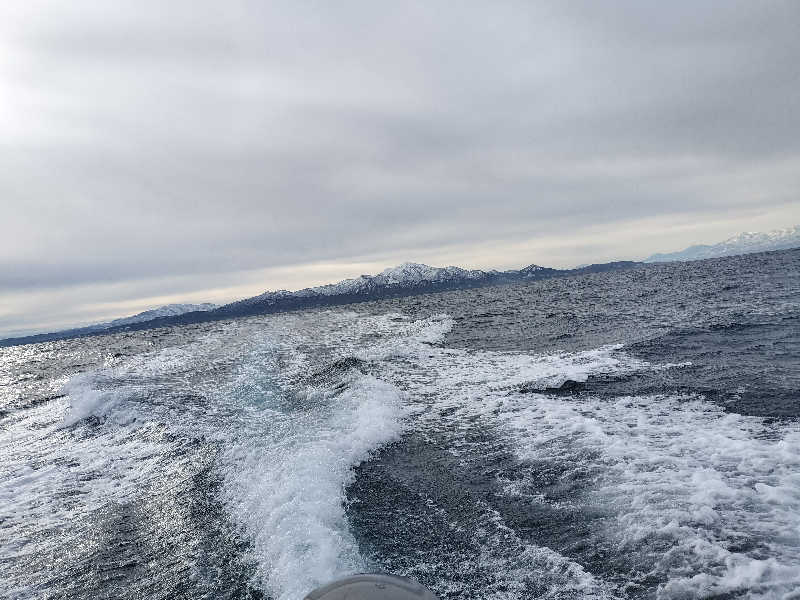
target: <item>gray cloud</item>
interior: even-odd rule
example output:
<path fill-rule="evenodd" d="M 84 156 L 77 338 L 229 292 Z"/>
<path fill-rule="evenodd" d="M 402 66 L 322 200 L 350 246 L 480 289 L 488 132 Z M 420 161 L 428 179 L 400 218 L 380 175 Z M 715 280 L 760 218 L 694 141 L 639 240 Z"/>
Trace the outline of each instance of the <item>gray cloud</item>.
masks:
<path fill-rule="evenodd" d="M 800 40 L 797 2 L 550 3 L 194 2 L 26 2 L 5 2 L 0 10 L 0 94 L 3 99 L 0 189 L 4 225 L 0 243 L 0 293 L 16 299 L 26 290 L 70 290 L 71 303 L 98 293 L 96 285 L 125 285 L 118 301 L 136 298 L 136 281 L 159 281 L 164 295 L 188 293 L 185 284 L 171 286 L 169 278 L 192 277 L 195 293 L 230 286 L 230 274 L 320 263 L 459 258 L 503 267 L 547 259 L 559 265 L 613 257 L 637 257 L 757 225 L 775 227 L 800 220 L 796 193 L 800 187 Z M 8 324 L 26 311 L 21 304 L 3 319 Z M 36 308 L 49 319 L 65 307 Z M 647 226 L 651 236 L 626 234 Z M 281 282 L 264 280 L 261 288 L 275 287 Z M 524 247 L 536 256 L 514 254 Z"/>

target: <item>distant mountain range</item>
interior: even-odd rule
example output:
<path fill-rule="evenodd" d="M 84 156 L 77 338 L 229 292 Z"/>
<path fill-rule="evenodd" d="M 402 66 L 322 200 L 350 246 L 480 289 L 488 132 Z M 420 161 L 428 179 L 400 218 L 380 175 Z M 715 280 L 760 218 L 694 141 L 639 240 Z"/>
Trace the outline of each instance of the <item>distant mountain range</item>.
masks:
<path fill-rule="evenodd" d="M 158 319 L 178 316 L 193 312 L 206 312 L 218 308 L 218 305 L 210 303 L 192 304 L 181 303 L 164 305 L 158 308 L 147 310 L 128 317 L 118 318 L 114 320 L 56 332 L 15 338 L 0 339 L 0 347 L 24 343 L 29 343 L 99 334 L 112 330 L 117 331 L 128 326 L 146 323 Z"/>
<path fill-rule="evenodd" d="M 376 275 L 365 275 L 335 283 L 293 291 L 268 291 L 256 296 L 221 306 L 210 304 L 172 304 L 108 322 L 69 330 L 0 340 L 0 347 L 116 332 L 211 321 L 258 314 L 265 314 L 310 308 L 333 306 L 388 298 L 410 296 L 440 291 L 481 287 L 631 268 L 644 263 L 631 261 L 618 261 L 609 263 L 585 265 L 571 269 L 557 269 L 533 265 L 516 270 L 497 271 L 469 270 L 452 266 L 439 268 L 417 263 L 407 263 L 387 269 Z M 744 233 L 714 245 L 696 245 L 679 252 L 653 255 L 645 259 L 646 263 L 694 260 L 800 247 L 800 225 L 791 228 L 762 233 Z"/>
<path fill-rule="evenodd" d="M 147 310 L 128 317 L 119 318 L 105 323 L 96 324 L 88 327 L 94 329 L 104 329 L 148 321 L 160 317 L 176 316 L 190 312 L 194 312 L 198 311 L 203 312 L 218 308 L 218 305 L 210 303 L 192 304 L 181 304 L 168 304 L 155 309 Z"/>
<path fill-rule="evenodd" d="M 438 268 L 416 263 L 407 263 L 387 269 L 376 275 L 364 275 L 336 283 L 293 291 L 269 291 L 259 295 L 218 307 L 209 304 L 195 305 L 170 305 L 106 323 L 56 332 L 0 340 L 0 346 L 6 346 L 133 330 L 218 320 L 258 314 L 265 314 L 310 308 L 333 306 L 388 298 L 410 296 L 432 292 L 498 285 L 630 268 L 642 264 L 630 261 L 620 261 L 564 270 L 532 265 L 517 270 L 497 271 L 468 270 L 453 266 Z"/>
<path fill-rule="evenodd" d="M 766 233 L 760 232 L 745 232 L 713 245 L 695 245 L 678 252 L 652 255 L 643 261 L 648 263 L 657 262 L 686 261 L 737 255 L 766 251 L 780 250 L 800 247 L 800 225 L 788 228 L 774 230 Z"/>

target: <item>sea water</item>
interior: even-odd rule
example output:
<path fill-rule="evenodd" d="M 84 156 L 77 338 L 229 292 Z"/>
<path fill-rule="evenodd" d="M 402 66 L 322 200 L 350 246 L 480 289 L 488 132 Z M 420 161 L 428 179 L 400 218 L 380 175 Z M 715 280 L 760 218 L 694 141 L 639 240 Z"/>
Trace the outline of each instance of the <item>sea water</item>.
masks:
<path fill-rule="evenodd" d="M 688 263 L 652 265 L 624 271 L 351 305 L 331 310 L 289 313 L 0 349 L 0 596 L 11 598 L 264 598 L 298 600 L 314 587 L 354 572 L 383 571 L 415 577 L 443 598 L 800 598 L 800 251 L 787 251 Z"/>

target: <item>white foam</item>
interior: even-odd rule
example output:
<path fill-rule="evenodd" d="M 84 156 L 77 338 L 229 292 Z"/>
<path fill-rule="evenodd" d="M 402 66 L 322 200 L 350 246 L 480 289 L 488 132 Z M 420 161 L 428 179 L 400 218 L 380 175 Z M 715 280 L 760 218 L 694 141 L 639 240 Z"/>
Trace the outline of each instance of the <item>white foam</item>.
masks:
<path fill-rule="evenodd" d="M 258 574 L 274 598 L 281 599 L 299 599 L 311 590 L 338 577 L 365 570 L 366 566 L 349 531 L 344 509 L 344 488 L 352 479 L 352 467 L 366 459 L 373 450 L 397 436 L 401 430 L 402 402 L 395 388 L 372 377 L 351 375 L 346 390 L 338 394 L 328 390 L 309 390 L 309 410 L 282 412 L 279 407 L 261 412 L 255 427 L 263 429 L 261 441 L 250 439 L 247 444 L 230 448 L 225 459 L 231 465 L 227 472 L 226 498 L 231 513 L 245 528 L 253 543 L 253 554 L 258 560 Z"/>
<path fill-rule="evenodd" d="M 800 584 L 800 477 L 800 434 L 795 427 L 766 428 L 761 419 L 727 413 L 697 398 L 657 397 L 623 398 L 611 403 L 595 399 L 566 402 L 546 397 L 510 399 L 502 417 L 522 459 L 566 460 L 583 450 L 580 468 L 596 469 L 601 478 L 584 502 L 613 507 L 617 513 L 617 527 L 607 532 L 624 549 L 649 556 L 654 572 L 669 579 L 659 591 L 660 598 L 680 598 L 690 589 L 695 597 L 747 590 L 753 597 L 776 597 Z M 747 551 L 728 550 L 746 539 L 761 548 Z M 650 548 L 647 541 L 655 535 L 661 544 Z M 663 543 L 670 545 L 670 551 L 663 554 Z"/>
<path fill-rule="evenodd" d="M 481 460 L 465 432 L 476 427 L 499 432 L 505 445 L 523 461 L 551 461 L 591 470 L 595 475 L 582 496 L 569 499 L 578 506 L 602 506 L 614 514 L 601 533 L 627 551 L 648 559 L 653 575 L 666 581 L 657 591 L 660 598 L 682 598 L 742 592 L 753 598 L 787 598 L 800 584 L 800 432 L 795 424 L 769 425 L 761 419 L 729 414 L 697 397 L 648 396 L 605 401 L 595 398 L 523 393 L 519 389 L 542 390 L 593 377 L 683 366 L 652 365 L 627 355 L 621 346 L 608 346 L 585 352 L 533 355 L 453 349 L 439 346 L 455 322 L 444 314 L 415 322 L 401 315 L 366 316 L 351 312 L 324 311 L 233 323 L 191 344 L 110 363 L 105 369 L 74 378 L 66 385 L 67 396 L 26 412 L 0 435 L 0 511 L 6 536 L 0 548 L 5 556 L 30 557 L 47 552 L 66 526 L 109 503 L 132 497 L 142 485 L 178 478 L 185 465 L 164 460 L 171 433 L 204 436 L 224 446 L 218 466 L 227 483 L 223 500 L 251 544 L 259 580 L 274 598 L 292 600 L 335 577 L 367 568 L 348 529 L 343 492 L 352 477 L 352 467 L 399 434 L 414 412 L 409 428 L 445 433 L 453 443 L 447 450 L 465 460 Z M 509 599 L 524 593 L 512 584 L 537 569 L 564 574 L 559 589 L 591 596 L 605 596 L 608 586 L 566 557 L 516 538 L 497 516 L 495 539 L 487 536 L 480 561 L 508 569 Z M 313 365 L 301 350 L 306 345 L 331 358 L 360 356 L 379 379 L 351 372 L 339 388 L 311 387 L 304 381 Z M 177 406 L 169 400 L 183 392 L 200 396 L 207 401 Z M 27 582 L 18 572 L 8 579 L 6 589 L 25 589 Z M 507 487 L 523 501 L 528 490 L 524 481 Z M 647 545 L 652 538 L 670 542 L 668 552 Z M 91 541 L 74 538 L 82 553 L 92 553 Z M 509 554 L 506 542 L 518 550 L 519 560 Z M 741 540 L 751 540 L 756 547 L 738 548 Z"/>
<path fill-rule="evenodd" d="M 114 408 L 125 396 L 125 392 L 119 389 L 113 390 L 94 389 L 91 378 L 83 376 L 76 376 L 63 386 L 62 391 L 67 393 L 69 409 L 62 419 L 63 426 L 69 427 L 91 416 L 102 416 Z"/>
<path fill-rule="evenodd" d="M 532 390 L 557 387 L 567 380 L 584 381 L 592 375 L 623 375 L 637 371 L 682 368 L 685 364 L 653 365 L 626 355 L 621 346 L 609 346 L 585 352 L 538 356 L 446 349 L 418 343 L 424 336 L 411 340 L 400 337 L 362 352 L 363 357 L 383 361 L 391 379 L 410 393 L 439 407 L 425 416 L 437 429 L 455 433 L 479 419 L 480 427 L 501 431 L 521 460 L 558 462 L 595 473 L 595 481 L 574 502 L 609 508 L 616 514 L 616 525 L 604 533 L 626 552 L 635 552 L 651 563 L 652 575 L 667 581 L 657 589 L 659 598 L 699 597 L 743 591 L 753 598 L 781 598 L 800 587 L 800 433 L 797 424 L 769 425 L 763 419 L 728 413 L 699 397 L 664 396 L 630 397 L 612 401 L 589 397 L 550 396 L 540 393 L 519 393 L 520 384 Z M 477 450 L 472 444 L 453 443 L 450 452 L 465 456 Z M 398 336 L 408 335 L 413 326 L 398 327 Z M 509 487 L 509 493 L 519 494 L 519 485 Z M 647 545 L 655 536 L 661 545 Z M 743 540 L 751 547 L 736 549 Z"/>
<path fill-rule="evenodd" d="M 354 355 L 368 362 L 386 378 L 408 392 L 414 403 L 412 410 L 417 414 L 412 426 L 417 431 L 429 429 L 445 431 L 452 444 L 449 451 L 467 460 L 481 460 L 480 449 L 458 437 L 470 427 L 471 416 L 497 407 L 486 399 L 500 399 L 524 385 L 542 388 L 560 385 L 568 379 L 584 381 L 592 374 L 628 372 L 647 365 L 617 352 L 620 346 L 612 346 L 584 353 L 549 356 L 532 356 L 493 352 L 475 352 L 439 347 L 455 322 L 444 314 L 412 322 L 398 315 L 386 315 L 382 317 L 362 317 L 358 328 L 372 332 L 371 343 L 340 343 L 339 354 L 345 356 Z M 595 578 L 575 562 L 548 548 L 525 542 L 503 523 L 499 513 L 484 505 L 479 513 L 485 523 L 474 523 L 481 553 L 480 557 L 463 557 L 465 570 L 473 561 L 482 568 L 489 564 L 497 574 L 497 589 L 483 591 L 491 597 L 517 600 L 527 597 L 526 585 L 533 581 L 544 597 L 562 598 L 577 594 L 587 598 L 604 598 L 610 596 L 609 585 Z M 436 589 L 445 594 L 470 593 L 469 574 L 465 582 L 442 580 L 442 573 Z M 423 562 L 404 574 L 412 576 L 423 573 L 430 568 L 436 577 L 436 556 L 418 558 L 432 561 L 430 566 Z M 439 410 L 426 410 L 425 405 L 430 402 Z M 449 409 L 447 418 L 439 411 Z"/>

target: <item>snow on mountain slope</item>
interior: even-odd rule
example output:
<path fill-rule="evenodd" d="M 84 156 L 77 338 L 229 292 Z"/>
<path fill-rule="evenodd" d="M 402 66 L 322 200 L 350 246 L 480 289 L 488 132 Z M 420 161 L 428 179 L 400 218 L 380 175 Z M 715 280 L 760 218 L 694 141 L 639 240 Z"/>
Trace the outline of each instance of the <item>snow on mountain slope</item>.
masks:
<path fill-rule="evenodd" d="M 407 262 L 395 267 L 390 267 L 375 275 L 364 275 L 334 283 L 291 292 L 285 290 L 271 291 L 227 305 L 220 310 L 228 311 L 234 308 L 239 309 L 251 306 L 270 306 L 286 300 L 297 299 L 356 295 L 363 296 L 383 291 L 390 292 L 395 290 L 410 289 L 429 286 L 468 285 L 506 280 L 523 280 L 540 278 L 556 272 L 555 270 L 532 264 L 522 269 L 505 271 L 489 270 L 471 270 L 453 266 L 441 267 L 434 267 L 419 263 Z"/>
<path fill-rule="evenodd" d="M 736 255 L 751 253 L 800 247 L 800 225 L 788 228 L 774 230 L 766 233 L 760 232 L 745 232 L 714 245 L 695 245 L 678 252 L 660 254 L 653 254 L 643 262 L 654 262 L 685 261 Z"/>
<path fill-rule="evenodd" d="M 299 290 L 292 292 L 284 290 L 270 291 L 232 304 L 239 306 L 258 304 L 272 304 L 288 298 L 305 298 L 322 296 L 363 295 L 380 288 L 391 288 L 410 287 L 439 282 L 466 280 L 477 280 L 490 276 L 485 272 L 478 270 L 467 270 L 452 266 L 439 268 L 417 263 L 407 262 L 395 267 L 388 268 L 376 275 L 362 275 L 356 278 L 346 279 L 339 282 Z"/>
<path fill-rule="evenodd" d="M 388 268 L 375 276 L 363 275 L 357 278 L 344 280 L 335 284 L 329 284 L 312 288 L 311 291 L 324 295 L 334 295 L 360 293 L 379 286 L 394 287 L 415 286 L 427 283 L 462 280 L 474 280 L 483 278 L 487 276 L 485 272 L 478 270 L 468 270 L 452 266 L 440 268 L 417 263 L 406 262 L 396 267 Z"/>
<path fill-rule="evenodd" d="M 208 311 L 217 308 L 217 305 L 211 303 L 191 304 L 180 303 L 165 305 L 158 308 L 148 310 L 128 317 L 118 318 L 106 323 L 101 323 L 92 327 L 106 328 L 148 321 L 160 317 L 175 316 L 190 312 L 201 311 Z"/>

